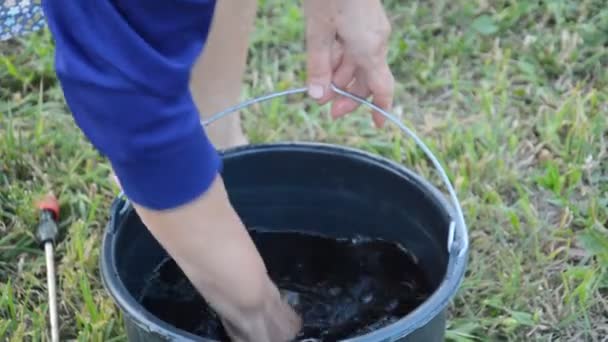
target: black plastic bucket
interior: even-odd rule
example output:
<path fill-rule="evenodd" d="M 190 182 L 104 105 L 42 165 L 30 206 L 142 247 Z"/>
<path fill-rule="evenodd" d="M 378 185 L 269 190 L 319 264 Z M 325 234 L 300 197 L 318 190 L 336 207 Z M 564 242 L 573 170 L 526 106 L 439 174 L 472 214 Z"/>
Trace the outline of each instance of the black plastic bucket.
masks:
<path fill-rule="evenodd" d="M 462 282 L 467 262 L 468 239 L 462 216 L 458 219 L 456 212 L 461 213 L 459 204 L 447 201 L 441 192 L 415 173 L 391 161 L 359 150 L 320 143 L 279 143 L 247 146 L 223 152 L 224 166 L 222 173 L 232 203 L 247 227 L 264 227 L 268 229 L 308 231 L 338 237 L 370 236 L 398 242 L 411 251 L 419 261 L 434 289 L 432 295 L 416 309 L 398 321 L 370 333 L 347 340 L 350 341 L 443 341 L 446 329 L 446 309 Z M 101 273 L 105 288 L 122 311 L 129 341 L 133 342 L 146 341 L 211 341 L 178 329 L 151 314 L 136 300 L 148 276 L 168 255 L 148 231 L 130 205 L 121 196 L 113 202 L 110 221 L 104 237 L 101 258 Z"/>

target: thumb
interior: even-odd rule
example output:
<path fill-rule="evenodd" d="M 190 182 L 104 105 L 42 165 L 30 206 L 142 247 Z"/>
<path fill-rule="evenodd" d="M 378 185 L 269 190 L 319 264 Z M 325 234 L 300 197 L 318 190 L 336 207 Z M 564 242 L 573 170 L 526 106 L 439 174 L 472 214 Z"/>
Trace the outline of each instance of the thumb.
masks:
<path fill-rule="evenodd" d="M 335 31 L 329 27 L 314 21 L 309 21 L 307 29 L 307 47 L 308 95 L 322 104 L 330 99 L 330 86 L 332 78 L 332 48 L 335 38 Z"/>

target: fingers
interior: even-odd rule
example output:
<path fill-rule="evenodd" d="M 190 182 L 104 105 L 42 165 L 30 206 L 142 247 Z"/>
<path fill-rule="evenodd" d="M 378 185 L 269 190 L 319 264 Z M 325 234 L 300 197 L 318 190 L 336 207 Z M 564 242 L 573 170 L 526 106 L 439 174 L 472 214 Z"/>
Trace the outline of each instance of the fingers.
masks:
<path fill-rule="evenodd" d="M 332 115 L 335 119 L 343 116 L 351 112 L 356 109 L 359 105 L 359 103 L 351 99 L 342 96 L 335 101 L 332 107 Z M 367 98 L 370 96 L 371 92 L 366 81 L 364 76 L 360 75 L 356 75 L 360 77 L 358 77 L 351 86 L 346 89 L 349 92 L 353 94 L 362 98 Z"/>
<path fill-rule="evenodd" d="M 344 49 L 342 44 L 339 40 L 335 39 L 333 43 L 331 53 L 331 60 L 332 70 L 335 76 L 335 73 L 339 66 L 340 67 L 343 62 L 344 54 Z"/>
<path fill-rule="evenodd" d="M 306 38 L 307 46 L 308 94 L 320 103 L 326 102 L 329 98 L 329 90 L 333 72 L 332 63 L 332 49 L 335 39 L 335 30 L 326 24 L 317 21 L 315 22 L 309 22 L 307 26 Z"/>
<path fill-rule="evenodd" d="M 344 79 L 349 79 L 346 81 L 339 81 L 339 85 L 344 83 L 345 87 L 353 78 L 354 68 L 355 70 L 354 63 L 344 59 L 344 51 L 342 43 L 337 39 L 333 42 L 330 54 L 331 62 L 331 75 L 328 77 L 333 78 L 333 83 L 336 84 L 336 77 L 337 75 L 339 80 Z M 319 104 L 323 105 L 332 100 L 335 99 L 336 95 L 328 84 L 323 97 L 316 100 Z"/>
<path fill-rule="evenodd" d="M 248 313 L 234 321 L 222 320 L 223 325 L 231 339 L 236 342 L 283 342 L 293 340 L 302 327 L 302 320 L 292 307 L 284 300 L 280 296 L 278 292 L 275 288 L 263 307 L 260 307 L 258 311 Z"/>
<path fill-rule="evenodd" d="M 377 106 L 386 111 L 390 111 L 392 105 L 394 94 L 394 78 L 387 63 L 383 63 L 383 65 L 367 75 L 369 87 L 373 96 L 373 103 Z M 385 121 L 385 117 L 380 112 L 372 111 L 372 114 L 374 122 L 377 127 L 383 127 Z"/>
<path fill-rule="evenodd" d="M 352 59 L 347 56 L 345 56 L 342 61 L 342 62 L 336 69 L 333 76 L 333 82 L 335 86 L 341 89 L 346 89 L 353 81 L 356 68 L 356 64 Z"/>
<path fill-rule="evenodd" d="M 367 98 L 371 95 L 375 105 L 386 111 L 390 111 L 392 105 L 394 94 L 394 78 L 387 63 L 383 62 L 378 66 L 360 67 L 355 70 L 354 64 L 343 64 L 336 72 L 334 79 L 334 83 L 336 86 L 362 98 Z M 359 107 L 360 103 L 343 96 L 341 96 L 334 101 L 332 108 L 332 116 L 335 118 L 341 117 L 353 111 Z M 386 118 L 378 111 L 372 110 L 372 115 L 374 123 L 376 127 L 383 127 Z M 351 82 L 354 73 L 356 79 L 351 86 L 346 82 Z"/>

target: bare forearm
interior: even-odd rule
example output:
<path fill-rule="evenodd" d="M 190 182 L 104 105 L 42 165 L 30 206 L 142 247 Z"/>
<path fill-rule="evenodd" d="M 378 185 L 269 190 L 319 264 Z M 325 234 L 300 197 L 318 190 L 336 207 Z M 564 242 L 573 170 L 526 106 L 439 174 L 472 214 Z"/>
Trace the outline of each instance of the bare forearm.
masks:
<path fill-rule="evenodd" d="M 224 297 L 231 298 L 244 306 L 255 306 L 255 300 L 267 277 L 265 266 L 241 221 L 230 205 L 224 189 L 222 179 L 218 177 L 206 194 L 186 205 L 169 211 L 158 211 L 148 210 L 142 207 L 136 207 L 146 226 L 188 275 L 196 279 L 190 279 L 202 291 L 218 291 Z"/>
<path fill-rule="evenodd" d="M 208 191 L 202 196 L 191 203 L 175 209 L 164 211 L 151 210 L 135 205 L 136 210 L 150 231 L 175 260 L 196 288 L 218 312 L 235 341 L 286 341 L 294 337 L 299 329 L 300 323 L 299 319 L 289 306 L 282 301 L 278 290 L 269 277 L 264 263 L 243 224 L 229 202 L 221 177 L 218 176 Z"/>

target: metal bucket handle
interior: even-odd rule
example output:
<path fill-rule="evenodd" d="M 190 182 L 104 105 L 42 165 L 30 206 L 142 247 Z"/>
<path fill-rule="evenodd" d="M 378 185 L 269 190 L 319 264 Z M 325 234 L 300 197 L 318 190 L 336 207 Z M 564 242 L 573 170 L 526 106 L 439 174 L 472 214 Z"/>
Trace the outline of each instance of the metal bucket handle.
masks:
<path fill-rule="evenodd" d="M 331 87 L 333 91 L 340 95 L 347 97 L 380 113 L 387 119 L 392 122 L 405 134 L 414 140 L 432 162 L 449 193 L 456 217 L 452 217 L 448 231 L 447 248 L 449 254 L 456 253 L 457 257 L 462 257 L 468 250 L 469 238 L 461 206 L 454 189 L 444 169 L 431 151 L 414 132 L 407 127 L 393 114 L 389 113 L 370 102 L 362 98 L 341 89 L 332 84 Z M 229 114 L 234 113 L 246 107 L 280 97 L 307 92 L 307 87 L 301 87 L 271 93 L 248 100 L 219 112 L 204 120 L 201 120 L 201 125 L 206 126 L 220 119 Z"/>

